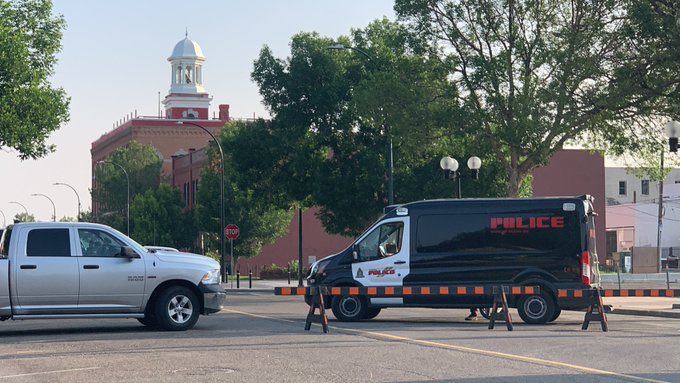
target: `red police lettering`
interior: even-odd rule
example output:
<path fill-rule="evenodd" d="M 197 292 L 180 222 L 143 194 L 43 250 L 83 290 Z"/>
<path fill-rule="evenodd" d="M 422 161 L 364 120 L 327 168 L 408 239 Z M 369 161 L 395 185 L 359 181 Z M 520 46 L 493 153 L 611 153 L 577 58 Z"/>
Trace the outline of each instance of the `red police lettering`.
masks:
<path fill-rule="evenodd" d="M 379 276 L 390 275 L 395 274 L 395 270 L 393 268 L 389 267 L 382 270 L 378 270 L 374 269 L 368 271 L 368 275 L 371 276 L 371 275 L 375 276 Z"/>
<path fill-rule="evenodd" d="M 506 218 L 492 217 L 490 221 L 490 227 L 492 230 L 501 229 L 537 229 L 560 228 L 564 228 L 565 226 L 564 217 L 548 217 L 543 216 L 539 217 L 522 217 Z"/>

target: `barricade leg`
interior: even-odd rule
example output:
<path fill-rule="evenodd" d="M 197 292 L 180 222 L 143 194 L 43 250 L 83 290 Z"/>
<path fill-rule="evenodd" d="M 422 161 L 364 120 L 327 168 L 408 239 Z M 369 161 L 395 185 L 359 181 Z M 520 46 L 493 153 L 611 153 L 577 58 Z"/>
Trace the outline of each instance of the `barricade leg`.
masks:
<path fill-rule="evenodd" d="M 505 319 L 508 331 L 512 331 L 513 327 L 512 320 L 508 308 L 506 293 L 506 287 L 500 286 L 498 287 L 494 287 L 494 302 L 490 312 L 490 316 L 489 329 L 493 329 L 495 325 L 495 321 L 498 319 Z M 499 313 L 498 311 L 499 305 L 502 309 L 502 313 Z"/>
<path fill-rule="evenodd" d="M 585 315 L 584 320 L 582 327 L 582 330 L 587 330 L 589 325 L 590 321 L 599 321 L 603 332 L 607 332 L 608 328 L 606 315 L 604 311 L 600 290 L 596 289 L 590 293 L 588 298 L 589 304 L 587 311 Z"/>
<path fill-rule="evenodd" d="M 328 320 L 325 312 L 323 295 L 321 290 L 318 286 L 316 290 L 312 297 L 312 303 L 310 306 L 309 312 L 306 319 L 305 330 L 309 331 L 313 322 L 320 323 L 322 327 L 324 333 L 328 333 Z M 319 314 L 315 314 L 315 310 L 318 308 L 319 310 Z"/>

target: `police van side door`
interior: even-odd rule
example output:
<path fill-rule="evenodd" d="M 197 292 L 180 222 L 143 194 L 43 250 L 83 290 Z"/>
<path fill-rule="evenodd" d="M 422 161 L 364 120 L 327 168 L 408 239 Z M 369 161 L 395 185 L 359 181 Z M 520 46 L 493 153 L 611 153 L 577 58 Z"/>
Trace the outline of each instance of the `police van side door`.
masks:
<path fill-rule="evenodd" d="M 409 274 L 410 232 L 410 220 L 408 216 L 384 220 L 356 242 L 353 249 L 354 260 L 352 266 L 353 278 L 363 286 L 403 286 L 403 280 Z M 371 304 L 403 304 L 403 298 L 371 298 Z"/>

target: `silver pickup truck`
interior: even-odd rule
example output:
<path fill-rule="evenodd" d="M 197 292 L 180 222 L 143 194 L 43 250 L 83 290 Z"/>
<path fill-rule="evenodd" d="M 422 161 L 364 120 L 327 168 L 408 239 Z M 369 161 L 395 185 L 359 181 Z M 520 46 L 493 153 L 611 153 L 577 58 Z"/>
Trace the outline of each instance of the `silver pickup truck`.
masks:
<path fill-rule="evenodd" d="M 221 309 L 225 301 L 225 291 L 220 285 L 220 271 L 218 262 L 203 256 L 185 253 L 148 250 L 123 234 L 107 226 L 89 223 L 17 223 L 6 228 L 0 240 L 0 320 L 15 319 L 110 318 L 136 318 L 144 325 L 177 331 L 186 330 L 194 326 L 200 314 L 215 313 Z"/>

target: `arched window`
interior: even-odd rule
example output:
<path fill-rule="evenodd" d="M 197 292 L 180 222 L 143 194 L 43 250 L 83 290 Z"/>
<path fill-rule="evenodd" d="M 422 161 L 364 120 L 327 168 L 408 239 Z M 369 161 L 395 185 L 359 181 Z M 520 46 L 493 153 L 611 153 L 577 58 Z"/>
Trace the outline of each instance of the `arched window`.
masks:
<path fill-rule="evenodd" d="M 176 68 L 175 80 L 175 84 L 180 84 L 182 80 L 182 69 L 181 65 L 177 65 Z"/>
<path fill-rule="evenodd" d="M 192 78 L 193 73 L 192 72 L 192 67 L 189 65 L 187 65 L 186 68 L 185 79 L 187 84 L 191 84 L 193 79 Z"/>
<path fill-rule="evenodd" d="M 198 84 L 202 84 L 202 67 L 201 65 L 197 65 L 196 68 L 196 83 Z"/>

